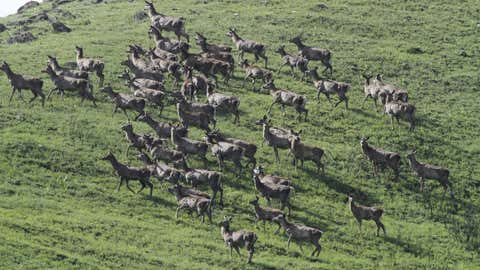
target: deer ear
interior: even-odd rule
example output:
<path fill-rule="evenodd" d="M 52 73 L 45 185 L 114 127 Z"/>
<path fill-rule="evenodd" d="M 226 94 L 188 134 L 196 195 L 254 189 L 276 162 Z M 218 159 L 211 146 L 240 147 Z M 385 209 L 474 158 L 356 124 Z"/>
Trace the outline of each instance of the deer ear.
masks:
<path fill-rule="evenodd" d="M 365 138 L 365 141 L 369 140 L 370 136 L 369 136 Z"/>

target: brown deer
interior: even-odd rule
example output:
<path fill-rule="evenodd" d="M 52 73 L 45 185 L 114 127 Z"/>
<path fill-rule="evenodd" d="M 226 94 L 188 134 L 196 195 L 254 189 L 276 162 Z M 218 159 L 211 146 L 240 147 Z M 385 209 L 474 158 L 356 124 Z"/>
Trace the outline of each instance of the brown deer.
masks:
<path fill-rule="evenodd" d="M 232 256 L 233 248 L 240 257 L 240 253 L 239 248 L 244 247 L 246 248 L 249 254 L 247 261 L 247 263 L 251 263 L 253 255 L 255 250 L 254 245 L 258 238 L 254 232 L 242 230 L 236 231 L 231 231 L 230 224 L 233 218 L 225 216 L 222 222 L 218 223 L 221 228 L 221 234 L 225 243 L 230 249 L 230 256 Z"/>
<path fill-rule="evenodd" d="M 91 72 L 95 72 L 99 79 L 99 87 L 103 86 L 104 78 L 103 70 L 105 65 L 103 61 L 97 59 L 87 58 L 84 57 L 83 48 L 82 48 L 78 46 L 75 47 L 76 53 L 76 59 L 77 65 L 80 71 Z"/>
<path fill-rule="evenodd" d="M 231 38 L 237 49 L 238 53 L 239 61 L 243 61 L 243 57 L 245 52 L 254 54 L 256 62 L 260 58 L 264 59 L 265 68 L 267 68 L 268 61 L 268 57 L 266 55 L 266 46 L 255 41 L 250 40 L 246 40 L 240 37 L 236 32 L 235 28 L 229 28 L 229 30 L 226 35 Z"/>
<path fill-rule="evenodd" d="M 45 96 L 42 89 L 43 85 L 43 81 L 40 79 L 22 75 L 14 73 L 7 62 L 3 61 L 0 68 L 6 75 L 12 87 L 12 92 L 8 102 L 12 102 L 11 101 L 15 92 L 18 91 L 20 98 L 23 100 L 21 93 L 21 89 L 27 89 L 31 90 L 31 91 L 34 96 L 30 99 L 29 103 L 33 102 L 39 95 L 42 99 L 42 106 L 44 106 Z"/>
<path fill-rule="evenodd" d="M 324 72 L 328 70 L 330 70 L 330 74 L 332 74 L 333 70 L 331 62 L 331 53 L 330 51 L 326 49 L 310 47 L 303 44 L 299 35 L 289 40 L 290 42 L 295 44 L 299 50 L 299 54 L 304 57 L 310 61 L 321 61 L 325 68 Z"/>
<path fill-rule="evenodd" d="M 374 207 L 370 207 L 361 205 L 357 205 L 353 200 L 352 196 L 349 196 L 348 200 L 350 205 L 350 208 L 352 212 L 358 223 L 360 235 L 361 233 L 361 228 L 362 220 L 374 220 L 377 226 L 377 237 L 379 234 L 379 230 L 382 229 L 384 233 L 385 236 L 386 234 L 385 227 L 381 221 L 380 220 L 381 217 L 383 213 L 383 209 L 378 208 Z"/>

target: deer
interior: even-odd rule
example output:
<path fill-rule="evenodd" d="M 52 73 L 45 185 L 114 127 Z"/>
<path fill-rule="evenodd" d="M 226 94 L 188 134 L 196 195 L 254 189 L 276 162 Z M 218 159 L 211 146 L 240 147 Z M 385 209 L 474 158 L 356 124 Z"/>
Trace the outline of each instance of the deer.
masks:
<path fill-rule="evenodd" d="M 207 58 L 200 55 L 192 54 L 186 52 L 182 52 L 182 57 L 184 60 L 184 66 L 189 67 L 198 71 L 202 73 L 206 77 L 212 77 L 216 83 L 217 81 L 217 74 L 221 74 L 224 79 L 224 83 L 228 85 L 228 81 L 233 74 L 233 67 L 230 63 L 216 59 L 212 58 Z"/>
<path fill-rule="evenodd" d="M 213 140 L 217 142 L 227 142 L 238 146 L 242 148 L 243 150 L 243 155 L 249 160 L 247 164 L 244 166 L 246 167 L 252 163 L 254 168 L 256 165 L 256 160 L 255 155 L 257 151 L 257 147 L 255 144 L 242 140 L 234 138 L 230 138 L 226 137 L 217 130 L 214 130 L 207 134 L 207 136 L 208 136 Z"/>
<path fill-rule="evenodd" d="M 290 202 L 290 198 L 294 191 L 294 188 L 290 186 L 280 185 L 268 183 L 261 182 L 259 175 L 254 174 L 253 178 L 253 182 L 256 190 L 266 199 L 269 205 L 272 198 L 278 199 L 280 202 L 282 212 L 287 206 L 289 217 L 291 214 L 291 208 L 292 206 Z"/>
<path fill-rule="evenodd" d="M 431 179 L 436 180 L 443 186 L 445 193 L 447 189 L 450 189 L 450 194 L 452 198 L 454 197 L 452 181 L 449 181 L 449 177 L 450 173 L 448 169 L 439 166 L 423 163 L 417 161 L 415 155 L 417 150 L 413 150 L 407 154 L 407 158 L 409 162 L 412 171 L 419 177 L 420 181 L 420 191 L 424 192 L 425 179 Z"/>
<path fill-rule="evenodd" d="M 207 90 L 207 88 L 212 87 L 210 81 L 206 77 L 201 75 L 199 76 L 193 76 L 193 71 L 191 67 L 185 65 L 184 70 L 185 78 L 186 78 L 180 90 L 182 94 L 185 99 L 190 98 L 188 99 L 193 100 L 195 98 L 196 101 L 197 94 L 201 92 L 202 93 L 206 94 Z"/>
<path fill-rule="evenodd" d="M 239 249 L 243 247 L 247 249 L 249 255 L 248 256 L 247 263 L 251 263 L 253 255 L 255 250 L 254 245 L 258 238 L 255 232 L 247 231 L 246 230 L 232 231 L 230 227 L 230 224 L 233 218 L 231 217 L 224 216 L 224 219 L 218 224 L 221 228 L 221 234 L 225 243 L 230 249 L 230 256 L 231 258 L 234 249 L 240 257 L 241 257 Z"/>
<path fill-rule="evenodd" d="M 188 51 L 190 47 L 189 44 L 181 41 L 174 41 L 164 37 L 161 35 L 161 31 L 154 26 L 150 26 L 148 33 L 149 37 L 154 39 L 156 45 L 155 48 L 155 52 L 164 55 L 167 59 L 175 61 L 179 59 L 172 59 L 173 57 L 171 54 L 175 55 L 180 53 L 183 51 Z M 163 53 L 157 50 L 167 51 L 165 52 L 171 53 L 169 54 Z"/>
<path fill-rule="evenodd" d="M 381 90 L 378 86 L 375 79 L 371 76 L 364 74 L 361 75 L 365 78 L 364 86 L 364 90 L 365 98 L 362 104 L 362 109 L 364 105 L 368 98 L 372 98 L 374 105 L 375 110 L 378 111 L 377 106 L 377 102 L 380 96 L 379 97 Z"/>
<path fill-rule="evenodd" d="M 184 177 L 182 172 L 175 168 L 169 166 L 161 162 L 154 162 L 146 153 L 140 152 L 136 157 L 145 164 L 146 168 L 150 171 L 152 176 L 154 176 L 160 180 L 160 181 L 164 181 L 176 184 L 181 179 Z M 201 195 L 200 193 L 196 195 Z"/>
<path fill-rule="evenodd" d="M 291 73 L 292 77 L 295 77 L 294 69 L 296 68 L 302 73 L 301 80 L 302 81 L 304 80 L 306 73 L 308 70 L 308 59 L 300 55 L 294 55 L 286 52 L 285 49 L 285 45 L 281 45 L 280 47 L 275 50 L 275 52 L 279 54 L 282 58 L 282 63 L 280 67 L 277 72 L 279 74 L 281 70 L 284 66 L 289 66 L 291 70 Z"/>
<path fill-rule="evenodd" d="M 171 94 L 173 98 L 174 97 L 177 102 L 177 105 L 178 109 L 190 114 L 204 114 L 208 116 L 209 118 L 209 122 L 213 124 L 214 128 L 216 125 L 215 112 L 215 108 L 212 105 L 208 104 L 192 102 L 188 102 L 185 98 L 184 95 L 177 93 L 179 92 L 174 92 Z"/>
<path fill-rule="evenodd" d="M 298 134 L 293 134 L 288 138 L 291 144 L 290 153 L 294 156 L 293 160 L 294 166 L 296 171 L 298 163 L 298 160 L 300 160 L 302 169 L 303 169 L 303 165 L 305 160 L 309 160 L 314 162 L 317 167 L 317 174 L 319 174 L 321 169 L 324 174 L 324 165 L 321 160 L 324 154 L 324 150 L 318 147 L 306 145 L 303 142 L 302 143 Z"/>
<path fill-rule="evenodd" d="M 57 75 L 62 76 L 70 77 L 80 79 L 84 79 L 88 80 L 88 76 L 89 76 L 88 72 L 84 71 L 68 69 L 60 66 L 56 58 L 52 56 L 48 55 L 48 65 L 51 66 L 54 71 Z"/>
<path fill-rule="evenodd" d="M 212 202 L 211 199 L 199 196 L 183 195 L 182 193 L 181 186 L 177 184 L 172 187 L 168 188 L 168 191 L 175 195 L 178 203 L 178 207 L 177 207 L 175 216 L 178 220 L 178 215 L 180 210 L 186 210 L 191 214 L 195 210 L 201 218 L 201 222 L 204 223 L 206 214 L 211 224 L 212 220 L 212 210 L 211 206 Z"/>
<path fill-rule="evenodd" d="M 203 161 L 206 167 L 208 161 L 206 157 L 206 154 L 208 150 L 208 145 L 204 142 L 192 140 L 181 136 L 181 134 L 175 126 L 171 126 L 171 138 L 172 144 L 174 144 L 177 151 L 183 152 L 186 155 L 196 155 L 200 157 Z"/>
<path fill-rule="evenodd" d="M 333 70 L 331 62 L 331 53 L 329 50 L 320 48 L 316 48 L 304 45 L 301 40 L 300 36 L 297 36 L 293 38 L 288 41 L 296 45 L 299 50 L 299 54 L 307 59 L 307 60 L 312 61 L 321 61 L 321 63 L 325 66 L 325 70 L 323 72 L 327 71 L 328 69 L 330 72 L 330 76 L 333 72 Z"/>
<path fill-rule="evenodd" d="M 386 151 L 382 149 L 372 147 L 368 143 L 368 139 L 371 137 L 361 138 L 360 143 L 362 151 L 368 160 L 372 162 L 373 166 L 374 174 L 376 177 L 378 173 L 378 166 L 386 166 L 390 168 L 394 171 L 395 175 L 394 179 L 398 179 L 401 159 L 400 155 L 397 153 Z"/>
<path fill-rule="evenodd" d="M 323 233 L 320 229 L 299 224 L 291 223 L 287 221 L 284 215 L 279 215 L 275 217 L 274 216 L 273 221 L 278 222 L 282 226 L 286 233 L 288 237 L 287 245 L 287 249 L 289 248 L 291 240 L 297 241 L 301 251 L 303 252 L 303 248 L 300 242 L 309 242 L 315 246 L 315 248 L 311 254 L 312 257 L 316 254 L 317 258 L 321 251 L 321 246 L 319 241 Z"/>
<path fill-rule="evenodd" d="M 415 114 L 416 110 L 415 106 L 409 103 L 403 101 L 397 100 L 399 101 L 394 101 L 393 94 L 388 94 L 386 100 L 384 107 L 384 113 L 389 115 L 391 120 L 391 124 L 392 130 L 394 129 L 393 118 L 397 119 L 397 124 L 399 124 L 399 119 L 404 118 L 409 124 L 409 131 L 413 131 L 415 127 Z"/>
<path fill-rule="evenodd" d="M 384 225 L 380 220 L 380 219 L 383 214 L 383 209 L 374 207 L 371 207 L 360 205 L 355 204 L 354 200 L 353 200 L 352 196 L 349 196 L 348 200 L 350 207 L 351 211 L 358 223 L 359 231 L 361 235 L 361 230 L 362 220 L 374 220 L 377 226 L 377 237 L 379 234 L 379 230 L 382 229 L 384 233 L 384 236 L 386 236 L 385 226 Z"/>
<path fill-rule="evenodd" d="M 162 31 L 174 32 L 179 41 L 182 36 L 186 38 L 187 42 L 189 42 L 189 35 L 185 31 L 185 20 L 183 17 L 179 17 L 167 16 L 157 12 L 152 2 L 145 1 L 146 4 L 145 7 L 146 10 L 151 22 L 151 25 L 157 28 Z"/>
<path fill-rule="evenodd" d="M 220 93 L 215 93 L 211 87 L 207 87 L 206 92 L 207 90 L 207 100 L 208 104 L 212 106 L 215 110 L 215 112 L 220 111 L 225 111 L 234 114 L 234 124 L 239 124 L 240 120 L 240 112 L 239 108 L 240 104 L 240 99 L 237 97 Z"/>
<path fill-rule="evenodd" d="M 185 155 L 181 152 L 167 147 L 165 139 L 161 139 L 157 140 L 154 140 L 152 144 L 148 145 L 147 148 L 150 149 L 150 154 L 155 161 L 163 161 L 168 163 L 172 163 L 175 168 L 177 168 L 186 166 Z"/>
<path fill-rule="evenodd" d="M 122 110 L 129 121 L 130 119 L 126 111 L 127 109 L 136 111 L 139 114 L 133 119 L 137 120 L 144 112 L 145 106 L 145 100 L 140 98 L 133 97 L 129 95 L 121 93 L 115 92 L 109 84 L 107 85 L 99 90 L 99 91 L 104 93 L 110 97 L 114 104 L 113 116 L 117 111 L 119 107 Z"/>
<path fill-rule="evenodd" d="M 147 123 L 156 133 L 158 137 L 163 138 L 170 139 L 171 137 L 171 132 L 172 126 L 175 130 L 177 135 L 181 137 L 185 137 L 188 133 L 188 129 L 178 126 L 173 126 L 172 124 L 168 123 L 159 122 L 153 119 L 149 114 L 145 113 L 144 113 L 138 117 L 137 120 L 138 121 Z"/>
<path fill-rule="evenodd" d="M 330 103 L 331 103 L 330 95 L 335 94 L 339 97 L 339 101 L 333 106 L 338 106 L 341 102 L 345 102 L 346 109 L 348 109 L 348 98 L 346 95 L 347 91 L 351 88 L 350 84 L 327 79 L 325 80 L 320 78 L 317 72 L 318 67 L 314 67 L 316 68 L 306 71 L 312 77 L 314 85 L 317 90 L 316 98 L 319 103 L 320 101 L 319 97 L 322 92 L 325 95 Z"/>
<path fill-rule="evenodd" d="M 254 177 L 258 177 L 262 183 L 267 184 L 273 185 L 277 185 L 292 186 L 292 181 L 286 178 L 274 175 L 269 175 L 265 174 L 264 169 L 262 166 L 257 166 L 253 171 L 253 175 Z"/>
<path fill-rule="evenodd" d="M 242 174 L 243 165 L 242 167 L 241 161 L 243 156 L 243 148 L 231 143 L 219 141 L 216 141 L 206 133 L 206 143 L 211 145 L 211 151 L 213 156 L 217 158 L 218 165 L 221 172 L 225 166 L 224 161 L 226 160 L 230 160 L 234 163 L 238 170 L 238 177 Z"/>
<path fill-rule="evenodd" d="M 271 81 L 273 76 L 271 71 L 264 69 L 258 67 L 253 65 L 249 64 L 247 60 L 245 58 L 240 64 L 240 65 L 245 71 L 245 76 L 242 85 L 243 88 L 247 79 L 252 79 L 252 91 L 255 91 L 255 84 L 257 79 L 261 79 L 264 83 Z"/>
<path fill-rule="evenodd" d="M 289 106 L 295 108 L 298 114 L 297 120 L 301 120 L 303 113 L 305 116 L 303 121 L 307 121 L 308 109 L 305 108 L 307 100 L 305 96 L 301 95 L 289 90 L 277 88 L 272 78 L 272 80 L 263 85 L 263 89 L 269 90 L 273 100 L 271 104 L 268 109 L 267 114 L 270 114 L 272 107 L 276 104 L 280 105 L 285 117 L 285 106 Z"/>
<path fill-rule="evenodd" d="M 23 101 L 23 97 L 20 90 L 27 89 L 31 90 L 33 96 L 30 100 L 29 103 L 33 102 L 39 95 L 42 100 L 42 107 L 44 106 L 45 100 L 45 96 L 42 89 L 43 85 L 43 81 L 40 79 L 22 75 L 20 74 L 14 73 L 7 62 L 3 61 L 0 68 L 6 75 L 9 81 L 12 88 L 12 92 L 8 101 L 11 102 L 15 92 L 18 91 L 20 97 Z"/>
<path fill-rule="evenodd" d="M 128 69 L 124 69 L 123 73 L 117 77 L 125 80 L 125 85 L 129 87 L 130 89 L 135 90 L 142 88 L 152 89 L 160 91 L 165 92 L 165 89 L 164 82 L 135 76 L 131 77 L 129 72 Z"/>
<path fill-rule="evenodd" d="M 127 147 L 125 152 L 125 156 L 127 157 L 129 152 L 129 149 L 133 147 L 137 149 L 140 152 L 144 151 L 142 150 L 147 150 L 150 146 L 156 144 L 157 139 L 154 138 L 148 134 L 138 134 L 134 132 L 133 127 L 131 123 L 123 124 L 121 128 L 123 132 L 124 130 L 125 136 L 129 144 Z"/>
<path fill-rule="evenodd" d="M 54 91 L 58 91 L 61 95 L 62 99 L 65 91 L 73 90 L 78 92 L 80 94 L 82 104 L 85 99 L 92 101 L 93 105 L 96 107 L 95 99 L 92 94 L 92 90 L 93 86 L 87 80 L 81 79 L 77 79 L 69 77 L 59 76 L 56 74 L 50 66 L 46 66 L 48 67 L 40 72 L 48 74 L 54 84 L 55 87 L 51 90 L 47 96 L 47 100 L 49 100 L 51 95 Z"/>
<path fill-rule="evenodd" d="M 142 78 L 160 82 L 164 82 L 164 77 L 162 73 L 159 72 L 150 66 L 146 66 L 138 67 L 133 63 L 131 59 L 128 59 L 121 62 L 121 65 L 128 67 L 134 74 L 136 78 Z"/>
<path fill-rule="evenodd" d="M 385 97 L 385 95 L 392 94 L 395 98 L 396 96 L 395 101 L 399 101 L 408 102 L 408 93 L 406 90 L 384 82 L 381 74 L 377 74 L 376 78 L 375 78 L 374 82 L 376 85 L 381 91 L 383 97 Z M 385 104 L 385 100 L 382 100 L 383 104 Z"/>
<path fill-rule="evenodd" d="M 211 130 L 209 126 L 212 121 L 212 116 L 202 112 L 194 112 L 182 110 L 182 105 L 179 103 L 177 103 L 177 114 L 182 125 L 184 127 L 188 129 L 189 125 L 194 126 L 207 132 Z"/>
<path fill-rule="evenodd" d="M 291 145 L 289 140 L 289 136 L 293 133 L 294 134 L 299 134 L 292 130 L 287 130 L 282 128 L 272 127 L 271 125 L 271 121 L 265 114 L 264 117 L 256 122 L 257 125 L 262 125 L 263 129 L 263 136 L 262 147 L 265 142 L 274 149 L 275 159 L 278 163 L 280 161 L 278 153 L 278 149 L 290 149 Z"/>
<path fill-rule="evenodd" d="M 265 68 L 267 68 L 268 61 L 268 57 L 266 55 L 266 47 L 262 44 L 252 40 L 247 40 L 240 37 L 236 32 L 236 28 L 230 28 L 226 35 L 231 38 L 238 52 L 239 61 L 243 61 L 244 53 L 250 53 L 254 54 L 256 62 L 261 58 L 264 59 Z"/>
<path fill-rule="evenodd" d="M 99 79 L 99 87 L 103 87 L 104 77 L 103 71 L 105 66 L 104 62 L 98 59 L 86 58 L 84 56 L 83 48 L 79 47 L 80 46 L 75 46 L 76 55 L 76 59 L 77 65 L 80 71 L 89 72 L 95 72 L 95 73 Z"/>
<path fill-rule="evenodd" d="M 224 204 L 223 199 L 223 185 L 222 181 L 223 175 L 219 172 L 209 170 L 199 169 L 193 169 L 188 167 L 186 163 L 183 163 L 184 176 L 187 183 L 188 183 L 193 187 L 191 188 L 196 188 L 201 185 L 205 185 L 209 186 L 213 194 L 211 199 L 214 204 L 217 193 L 221 193 L 220 194 L 219 204 L 222 208 Z"/>
<path fill-rule="evenodd" d="M 141 192 L 147 185 L 150 189 L 150 197 L 152 196 L 153 190 L 153 185 L 150 181 L 150 176 L 151 172 L 147 168 L 143 167 L 140 168 L 128 166 L 121 163 L 117 160 L 113 153 L 109 152 L 108 154 L 101 159 L 105 161 L 109 161 L 116 173 L 119 178 L 119 182 L 116 190 L 119 191 L 122 184 L 125 182 L 128 189 L 133 193 L 135 192 L 129 185 L 129 180 L 136 180 L 140 182 L 141 186 L 140 190 L 136 192 L 137 193 Z"/>
<path fill-rule="evenodd" d="M 284 213 L 283 211 L 278 209 L 267 207 L 261 207 L 259 204 L 259 197 L 255 195 L 255 199 L 249 202 L 250 205 L 251 203 L 254 207 L 255 215 L 255 222 L 254 220 L 256 227 L 258 221 L 262 221 L 263 222 L 264 232 L 266 229 L 266 221 L 273 222 L 273 218 L 274 218 L 280 215 L 283 215 Z M 276 231 L 274 232 L 277 233 L 281 228 L 281 224 L 277 223 L 278 227 Z"/>
<path fill-rule="evenodd" d="M 223 52 L 227 53 L 231 53 L 232 49 L 232 47 L 225 45 L 221 45 L 209 44 L 206 37 L 201 34 L 197 32 L 196 33 L 195 40 L 197 45 L 200 46 L 200 47 L 203 52 L 216 53 Z"/>
<path fill-rule="evenodd" d="M 178 86 L 179 82 L 180 81 L 182 72 L 181 71 L 181 65 L 175 61 L 159 58 L 152 50 L 149 52 L 150 60 L 159 71 L 163 72 L 168 73 L 168 75 L 174 78 L 175 85 Z"/>

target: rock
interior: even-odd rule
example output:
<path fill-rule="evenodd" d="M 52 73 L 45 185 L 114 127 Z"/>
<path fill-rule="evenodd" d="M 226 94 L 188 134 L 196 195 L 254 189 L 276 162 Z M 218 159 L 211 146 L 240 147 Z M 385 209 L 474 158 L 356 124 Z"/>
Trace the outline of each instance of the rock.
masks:
<path fill-rule="evenodd" d="M 423 54 L 424 52 L 421 48 L 415 47 L 411 47 L 413 48 L 409 48 L 407 51 L 407 53 L 412 54 Z"/>
<path fill-rule="evenodd" d="M 17 10 L 17 13 L 20 13 L 28 9 L 39 6 L 40 4 L 38 2 L 34 1 L 30 1 L 28 2 L 22 6 Z"/>
<path fill-rule="evenodd" d="M 54 8 L 55 8 L 60 5 L 68 3 L 73 2 L 73 0 L 58 0 L 56 1 L 52 4 L 53 9 Z"/>
<path fill-rule="evenodd" d="M 4 24 L 0 24 L 0 33 L 4 32 L 7 28 Z"/>
<path fill-rule="evenodd" d="M 29 23 L 37 22 L 43 20 L 49 20 L 49 18 L 48 14 L 44 11 L 32 16 L 26 21 Z"/>
<path fill-rule="evenodd" d="M 71 32 L 71 29 L 67 26 L 61 22 L 57 21 L 52 21 L 54 22 L 51 22 L 52 27 L 55 33 L 56 32 Z"/>
<path fill-rule="evenodd" d="M 32 33 L 30 32 L 20 32 L 13 35 L 13 36 L 7 39 L 7 43 L 9 44 L 18 43 L 25 43 L 33 41 L 36 39 Z"/>
<path fill-rule="evenodd" d="M 143 22 L 141 21 L 147 20 L 145 19 L 149 16 L 143 11 L 141 10 L 137 12 L 136 12 L 133 17 L 134 21 L 139 22 Z"/>

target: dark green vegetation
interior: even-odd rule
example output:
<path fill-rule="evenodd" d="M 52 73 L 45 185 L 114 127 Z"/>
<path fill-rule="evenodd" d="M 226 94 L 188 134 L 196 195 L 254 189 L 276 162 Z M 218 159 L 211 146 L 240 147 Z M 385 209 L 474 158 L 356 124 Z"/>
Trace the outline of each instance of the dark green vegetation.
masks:
<path fill-rule="evenodd" d="M 122 113 L 111 116 L 112 104 L 95 89 L 94 94 L 103 101 L 95 109 L 87 102 L 81 106 L 77 96 L 67 97 L 63 103 L 57 96 L 42 109 L 39 103 L 29 106 L 17 99 L 8 106 L 10 88 L 4 75 L 0 75 L 0 233 L 0 269 L 90 268 L 143 269 L 268 269 L 281 268 L 306 269 L 478 269 L 480 241 L 479 186 L 480 125 L 478 11 L 477 1 L 385 1 L 325 1 L 326 8 L 314 1 L 270 1 L 264 6 L 261 1 L 188 1 L 155 1 L 157 8 L 161 13 L 184 16 L 187 20 L 186 30 L 192 35 L 196 31 L 202 32 L 211 42 L 231 44 L 225 35 L 229 26 L 236 26 L 239 35 L 268 44 L 269 66 L 278 69 L 281 58 L 272 51 L 300 32 L 304 32 L 305 43 L 330 49 L 333 53 L 334 79 L 352 83 L 352 89 L 349 93 L 351 110 L 345 111 L 342 105 L 333 110 L 323 96 L 317 105 L 313 85 L 291 79 L 287 73 L 275 76 L 277 86 L 289 88 L 308 97 L 309 122 L 296 123 L 294 109 L 287 108 L 288 116 L 284 120 L 278 107 L 274 107 L 272 114 L 274 125 L 303 129 L 303 140 L 327 150 L 325 175 L 317 177 L 313 163 L 307 163 L 305 171 L 294 172 L 286 151 L 280 151 L 281 164 L 273 164 L 273 150 L 266 146 L 259 148 L 258 159 L 268 172 L 291 177 L 295 183 L 293 220 L 321 228 L 325 233 L 321 240 L 323 250 L 318 258 L 310 259 L 311 245 L 302 254 L 295 244 L 286 252 L 286 236 L 273 234 L 275 226 L 267 226 L 267 232 L 254 228 L 252 207 L 247 203 L 255 195 L 249 174 L 237 180 L 229 163 L 225 187 L 225 210 L 214 210 L 214 220 L 218 222 L 226 214 L 235 216 L 231 227 L 256 230 L 259 237 L 252 265 L 245 266 L 246 251 L 242 249 L 242 258 L 230 258 L 216 225 L 200 225 L 198 220 L 191 221 L 185 213 L 176 222 L 174 218 L 175 198 L 155 181 L 154 199 L 148 199 L 146 192 L 135 196 L 123 188 L 118 194 L 114 192 L 117 181 L 109 164 L 99 159 L 111 149 L 124 162 L 125 141 L 119 127 L 126 121 Z M 49 24 L 42 22 L 31 25 L 31 32 L 39 38 L 30 44 L 10 45 L 0 42 L 0 58 L 9 62 L 14 71 L 42 77 L 46 83 L 43 90 L 48 91 L 53 84 L 39 71 L 45 67 L 48 54 L 57 56 L 60 62 L 74 61 L 74 45 L 84 46 L 86 56 L 100 57 L 106 62 L 105 80 L 121 91 L 129 92 L 117 78 L 128 44 L 138 43 L 145 47 L 154 45 L 147 37 L 148 22 L 136 23 L 132 16 L 144 6 L 143 1 L 112 1 L 96 5 L 85 1 L 59 6 L 77 17 L 60 19 L 73 29 L 70 34 L 53 34 Z M 373 73 L 383 72 L 385 80 L 408 89 L 411 102 L 417 106 L 418 123 L 414 132 L 409 132 L 406 123 L 392 131 L 387 117 L 373 111 L 370 100 L 362 110 L 363 80 L 356 68 Z M 230 117 L 219 117 L 219 128 L 230 136 L 261 143 L 261 128 L 253 122 L 262 117 L 272 98 L 240 88 L 243 73 L 236 67 L 236 78 L 227 89 L 223 84 L 219 90 L 241 96 L 241 125 L 235 128 Z M 426 192 L 421 195 L 417 178 L 409 170 L 405 156 L 412 147 L 417 147 L 417 159 L 449 168 L 458 201 L 457 212 L 437 182 L 427 181 Z M 374 178 L 370 164 L 361 156 L 359 136 L 371 136 L 370 144 L 403 154 L 400 182 L 390 182 L 390 171 Z M 356 223 L 346 205 L 347 193 L 353 193 L 359 203 L 379 206 L 385 209 L 383 220 L 388 237 L 376 237 L 374 222 L 363 223 L 363 237 L 359 237 Z M 168 106 L 162 119 L 173 121 L 176 117 L 172 106 Z M 1 24 L 21 19 L 16 15 L 0 19 Z M 134 123 L 134 129 L 152 132 L 142 123 Z M 201 131 L 192 129 L 191 137 L 200 138 Z M 127 162 L 138 164 L 132 151 Z M 35 8 L 21 16 L 30 16 L 40 10 Z M 297 51 L 293 44 L 287 44 L 287 52 Z M 210 167 L 217 168 L 213 158 L 209 156 Z M 0 39 L 5 40 L 9 33 L 0 33 Z M 51 8 L 47 2 L 40 8 Z"/>

